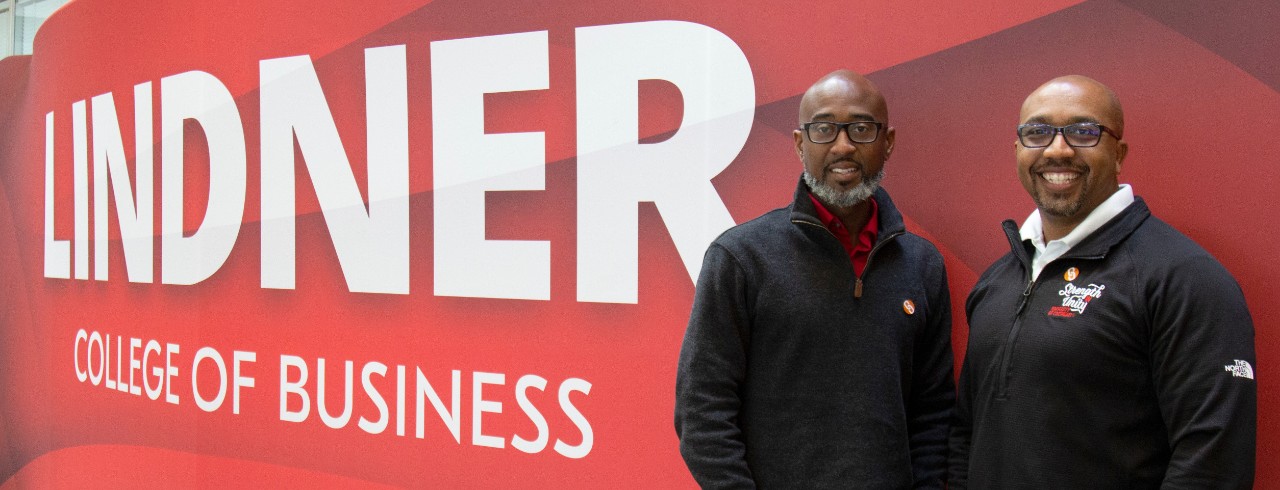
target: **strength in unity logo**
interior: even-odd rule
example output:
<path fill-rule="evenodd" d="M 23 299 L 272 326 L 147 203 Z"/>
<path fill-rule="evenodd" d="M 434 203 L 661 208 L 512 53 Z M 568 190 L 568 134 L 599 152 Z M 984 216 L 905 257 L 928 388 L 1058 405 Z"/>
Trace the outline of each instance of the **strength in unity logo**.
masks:
<path fill-rule="evenodd" d="M 1061 306 L 1053 306 L 1048 312 L 1049 316 L 1068 318 L 1083 314 L 1091 301 L 1100 297 L 1105 289 L 1106 285 L 1091 284 L 1083 287 L 1077 286 L 1068 282 L 1058 294 L 1063 298 Z"/>

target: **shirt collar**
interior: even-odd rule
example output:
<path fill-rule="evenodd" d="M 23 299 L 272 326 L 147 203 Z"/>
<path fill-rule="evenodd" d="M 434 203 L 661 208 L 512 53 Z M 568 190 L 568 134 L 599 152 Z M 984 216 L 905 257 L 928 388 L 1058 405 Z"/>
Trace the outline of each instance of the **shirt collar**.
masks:
<path fill-rule="evenodd" d="M 1052 242 L 1061 242 L 1068 249 L 1079 243 L 1120 213 L 1134 202 L 1134 193 L 1130 184 L 1121 184 L 1118 190 L 1096 208 L 1078 225 L 1068 234 L 1060 239 Z M 1046 246 L 1044 239 L 1042 218 L 1038 209 L 1031 213 L 1020 229 L 1020 237 L 1024 240 L 1030 240 L 1038 251 L 1043 251 Z"/>
<path fill-rule="evenodd" d="M 878 215 L 878 204 L 874 197 L 867 197 L 870 204 L 870 211 L 869 218 L 865 226 L 858 233 L 858 241 L 855 245 L 862 243 L 870 244 L 874 243 L 879 228 Z M 832 213 L 810 192 L 809 197 L 815 206 L 819 220 L 830 230 L 834 230 L 845 225 Z"/>

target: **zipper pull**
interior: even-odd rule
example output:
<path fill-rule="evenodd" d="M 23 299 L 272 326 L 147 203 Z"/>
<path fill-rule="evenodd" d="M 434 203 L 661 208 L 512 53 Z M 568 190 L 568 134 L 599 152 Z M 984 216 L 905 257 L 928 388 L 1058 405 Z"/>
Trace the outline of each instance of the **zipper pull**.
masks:
<path fill-rule="evenodd" d="M 863 283 L 860 277 L 858 277 L 855 284 L 854 297 L 859 299 L 862 295 L 863 287 Z"/>
<path fill-rule="evenodd" d="M 1034 284 L 1034 280 L 1029 281 L 1026 287 L 1022 293 L 1022 297 L 1017 310 L 1014 316 L 1020 315 L 1023 310 L 1028 302 Z"/>

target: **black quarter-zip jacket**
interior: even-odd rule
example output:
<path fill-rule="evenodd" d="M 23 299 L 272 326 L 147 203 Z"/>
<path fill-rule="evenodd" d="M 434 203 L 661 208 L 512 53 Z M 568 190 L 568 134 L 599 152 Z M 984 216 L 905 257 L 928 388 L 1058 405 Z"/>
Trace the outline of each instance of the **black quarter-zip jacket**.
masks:
<path fill-rule="evenodd" d="M 861 278 L 855 276 L 847 251 L 821 222 L 801 180 L 792 204 L 730 229 L 715 240 L 706 253 L 679 362 L 676 387 L 675 425 L 684 459 L 696 480 L 705 488 L 941 488 L 946 466 L 946 440 L 954 397 L 950 343 L 950 299 L 941 255 L 931 243 L 906 231 L 901 216 L 883 189 L 876 192 L 880 230 Z"/>
<path fill-rule="evenodd" d="M 1144 201 L 1138 197 L 1129 207 L 1045 268 L 1034 282 L 1030 278 L 1031 244 L 1020 239 L 1016 222 L 1003 223 L 1012 251 L 992 265 L 979 280 L 965 304 L 970 328 L 968 348 L 959 380 L 956 420 L 951 431 L 950 488 L 1000 489 L 1011 488 L 1132 489 L 1155 488 L 1251 488 L 1255 462 L 1256 400 L 1254 330 L 1240 287 L 1220 263 L 1198 245 L 1150 213 Z"/>

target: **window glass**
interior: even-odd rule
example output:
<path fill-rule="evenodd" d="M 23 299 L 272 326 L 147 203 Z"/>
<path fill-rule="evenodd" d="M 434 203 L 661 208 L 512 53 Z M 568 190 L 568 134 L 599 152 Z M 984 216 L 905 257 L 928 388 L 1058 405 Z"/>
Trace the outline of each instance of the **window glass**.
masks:
<path fill-rule="evenodd" d="M 17 0 L 13 25 L 14 39 L 14 54 L 31 54 L 33 41 L 37 30 L 44 21 L 59 7 L 69 0 Z"/>

